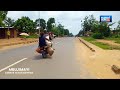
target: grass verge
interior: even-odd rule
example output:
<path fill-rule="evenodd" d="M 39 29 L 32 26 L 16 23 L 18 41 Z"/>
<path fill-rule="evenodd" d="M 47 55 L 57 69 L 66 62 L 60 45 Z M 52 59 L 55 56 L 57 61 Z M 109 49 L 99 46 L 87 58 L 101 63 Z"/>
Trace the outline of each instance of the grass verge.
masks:
<path fill-rule="evenodd" d="M 107 50 L 111 50 L 115 49 L 116 50 L 120 50 L 120 46 L 111 45 L 104 43 L 95 41 L 97 40 L 91 37 L 80 37 L 83 39 L 101 48 Z"/>
<path fill-rule="evenodd" d="M 111 40 L 115 42 L 116 43 L 120 44 L 120 38 L 108 37 L 110 38 L 105 38 L 105 40 Z"/>

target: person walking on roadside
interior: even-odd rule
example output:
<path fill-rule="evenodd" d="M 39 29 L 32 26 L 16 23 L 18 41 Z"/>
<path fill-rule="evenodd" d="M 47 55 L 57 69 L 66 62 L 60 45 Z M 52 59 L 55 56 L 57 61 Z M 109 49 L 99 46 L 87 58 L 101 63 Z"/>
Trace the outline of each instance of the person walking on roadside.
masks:
<path fill-rule="evenodd" d="M 10 39 L 10 30 L 8 30 L 7 33 L 7 38 Z"/>

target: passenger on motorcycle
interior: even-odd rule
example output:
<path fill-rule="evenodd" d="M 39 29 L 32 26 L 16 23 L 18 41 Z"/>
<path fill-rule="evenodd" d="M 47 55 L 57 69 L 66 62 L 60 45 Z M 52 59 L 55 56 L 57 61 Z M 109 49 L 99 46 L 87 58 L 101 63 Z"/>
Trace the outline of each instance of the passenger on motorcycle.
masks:
<path fill-rule="evenodd" d="M 51 57 L 52 55 L 53 54 L 55 49 L 52 48 L 52 43 L 49 37 L 49 35 L 45 30 L 43 33 L 43 30 L 40 34 L 39 41 L 39 45 L 37 49 L 36 50 L 37 52 L 42 54 L 42 56 L 44 52 L 45 53 L 50 55 Z M 46 55 L 44 53 L 45 56 L 46 58 Z"/>
<path fill-rule="evenodd" d="M 50 40 L 49 33 L 48 35 L 47 31 L 42 32 L 44 31 L 42 31 L 40 34 L 39 41 L 39 48 L 42 49 L 47 49 L 48 47 L 52 47 L 52 42 Z"/>
<path fill-rule="evenodd" d="M 47 46 L 46 43 L 45 38 L 44 34 L 45 36 L 44 32 L 42 32 L 40 33 L 39 42 L 39 47 L 42 48 L 45 46 Z"/>

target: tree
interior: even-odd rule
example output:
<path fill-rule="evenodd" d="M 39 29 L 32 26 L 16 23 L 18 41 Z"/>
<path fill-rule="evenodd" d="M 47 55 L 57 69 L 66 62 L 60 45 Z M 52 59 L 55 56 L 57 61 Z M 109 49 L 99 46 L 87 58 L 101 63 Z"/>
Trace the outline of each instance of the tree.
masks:
<path fill-rule="evenodd" d="M 46 27 L 46 21 L 43 19 L 39 19 L 41 18 L 35 20 L 36 27 L 39 26 L 39 23 L 42 28 L 43 29 L 47 28 Z"/>
<path fill-rule="evenodd" d="M 75 36 L 71 33 L 68 35 L 71 37 Z"/>
<path fill-rule="evenodd" d="M 52 29 L 52 31 L 55 35 L 59 36 L 60 31 L 59 31 L 58 27 L 54 26 Z"/>
<path fill-rule="evenodd" d="M 120 19 L 118 22 L 118 25 L 115 31 L 117 34 L 118 37 L 120 34 Z"/>
<path fill-rule="evenodd" d="M 118 25 L 116 29 L 119 30 L 120 30 L 120 19 L 118 22 Z"/>
<path fill-rule="evenodd" d="M 87 15 L 84 19 L 82 24 L 81 24 L 83 28 L 83 34 L 85 37 L 86 34 L 90 29 L 91 28 L 89 22 L 89 17 Z"/>
<path fill-rule="evenodd" d="M 58 25 L 59 35 L 62 36 L 64 35 L 64 26 L 60 24 Z"/>
<path fill-rule="evenodd" d="M 49 18 L 47 22 L 47 31 L 49 32 L 53 32 L 55 35 L 60 36 L 69 35 L 69 30 L 64 28 L 65 27 L 61 24 L 57 24 L 59 25 L 57 26 L 56 27 L 55 20 L 54 18 Z"/>
<path fill-rule="evenodd" d="M 55 19 L 53 18 L 49 18 L 47 22 L 47 29 L 48 31 L 52 31 L 53 25 L 54 22 L 55 24 Z"/>
<path fill-rule="evenodd" d="M 23 32 L 30 33 L 31 34 L 36 32 L 35 25 L 35 21 L 34 23 L 32 19 L 31 21 L 29 17 L 23 17 L 25 16 L 21 17 L 21 19 L 16 20 L 14 26 L 20 31 L 18 32 Z"/>
<path fill-rule="evenodd" d="M 7 15 L 8 11 L 0 11 L 0 26 L 5 26 L 5 24 L 3 22 Z"/>
<path fill-rule="evenodd" d="M 97 22 L 93 15 L 88 15 L 90 16 L 86 16 L 83 21 L 85 21 L 81 24 L 83 28 L 83 35 L 87 35 L 85 34 L 90 31 L 91 33 L 91 31 L 94 32 L 95 32 L 96 29 L 95 29 Z"/>
<path fill-rule="evenodd" d="M 80 30 L 78 34 L 75 36 L 83 36 L 84 32 L 83 34 L 83 30 Z"/>
<path fill-rule="evenodd" d="M 92 34 L 97 33 L 97 35 L 102 35 L 100 36 L 106 37 L 110 36 L 111 32 L 110 29 L 110 25 L 111 27 L 114 23 L 109 24 L 106 22 L 100 22 L 95 19 L 93 15 L 89 15 L 91 16 L 87 16 L 84 18 L 84 22 L 82 24 L 82 28 L 83 26 L 81 33 L 83 33 L 83 35 L 85 35 L 89 33 L 94 33 Z"/>
<path fill-rule="evenodd" d="M 14 24 L 14 20 L 9 17 L 7 17 L 4 21 L 5 25 L 9 27 L 13 26 Z"/>
<path fill-rule="evenodd" d="M 69 30 L 68 29 L 64 29 L 64 35 L 70 36 L 69 35 Z"/>

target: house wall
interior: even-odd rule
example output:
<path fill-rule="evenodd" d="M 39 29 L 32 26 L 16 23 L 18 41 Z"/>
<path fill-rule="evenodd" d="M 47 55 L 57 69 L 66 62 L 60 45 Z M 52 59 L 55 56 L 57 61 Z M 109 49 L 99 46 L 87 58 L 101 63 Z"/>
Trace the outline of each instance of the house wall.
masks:
<path fill-rule="evenodd" d="M 6 37 L 5 34 L 5 30 L 1 29 L 0 30 L 0 39 L 4 39 Z"/>
<path fill-rule="evenodd" d="M 11 32 L 10 37 L 10 38 L 14 38 L 14 29 L 10 29 L 10 34 Z"/>
<path fill-rule="evenodd" d="M 17 32 L 18 34 L 17 30 L 14 29 L 14 38 L 18 37 L 17 36 Z"/>
<path fill-rule="evenodd" d="M 5 38 L 7 38 L 7 29 L 5 29 Z"/>
<path fill-rule="evenodd" d="M 8 29 L 6 28 L 1 28 L 0 31 L 0 39 L 4 39 L 7 38 L 7 31 Z M 17 30 L 13 28 L 10 28 L 9 31 L 10 29 L 10 38 L 16 38 L 17 36 Z"/>
<path fill-rule="evenodd" d="M 13 29 L 10 29 L 9 28 L 10 32 L 10 38 L 14 38 L 14 33 Z M 8 29 L 7 29 L 5 29 L 5 38 L 7 38 L 7 31 Z"/>

